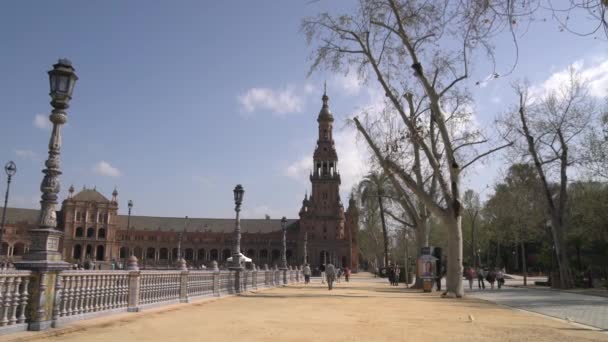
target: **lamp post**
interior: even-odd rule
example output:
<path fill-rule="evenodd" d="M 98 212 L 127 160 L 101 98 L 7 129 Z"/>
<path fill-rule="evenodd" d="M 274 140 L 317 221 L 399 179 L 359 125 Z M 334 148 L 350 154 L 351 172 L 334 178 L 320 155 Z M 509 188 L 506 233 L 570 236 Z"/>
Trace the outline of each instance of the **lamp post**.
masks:
<path fill-rule="evenodd" d="M 16 174 L 17 169 L 15 164 L 13 161 L 9 161 L 4 168 L 7 175 L 8 176 L 7 181 L 7 185 L 3 210 L 2 219 L 0 223 L 0 257 L 2 254 L 2 237 L 4 232 L 4 228 L 6 217 L 6 213 L 7 205 L 9 194 L 10 185 L 12 177 Z"/>
<path fill-rule="evenodd" d="M 307 232 L 305 232 L 304 237 L 304 263 L 306 266 L 308 257 L 307 252 Z"/>
<path fill-rule="evenodd" d="M 52 131 L 49 144 L 48 158 L 45 163 L 46 168 L 41 172 L 45 173 L 40 187 L 41 193 L 41 207 L 38 222 L 38 227 L 30 230 L 31 242 L 31 247 L 21 263 L 17 266 L 40 269 L 58 269 L 69 268 L 69 264 L 61 260 L 62 256 L 58 250 L 60 237 L 63 233 L 55 229 L 57 225 L 56 213 L 55 209 L 60 188 L 59 176 L 63 173 L 60 170 L 61 128 L 67 121 L 67 114 L 66 110 L 69 106 L 75 84 L 78 78 L 70 61 L 66 59 L 60 59 L 49 72 L 51 104 L 53 109 L 49 118 L 52 124 Z"/>
<path fill-rule="evenodd" d="M 286 225 L 287 221 L 286 217 L 281 218 L 282 236 L 282 269 L 287 269 L 286 247 Z"/>
<path fill-rule="evenodd" d="M 53 306 L 48 304 L 55 302 L 55 287 L 48 284 L 56 284 L 59 271 L 69 269 L 71 265 L 62 260 L 62 254 L 58 251 L 60 239 L 63 233 L 57 230 L 56 206 L 60 187 L 59 177 L 60 173 L 61 126 L 67 122 L 67 112 L 75 84 L 78 79 L 70 61 L 66 59 L 60 59 L 49 72 L 51 104 L 53 109 L 49 117 L 52 124 L 52 130 L 49 145 L 48 158 L 45 162 L 44 176 L 40 186 L 41 194 L 41 206 L 38 221 L 38 227 L 29 230 L 31 242 L 28 252 L 24 255 L 22 260 L 14 263 L 17 269 L 32 270 L 30 288 L 35 291 L 30 291 L 31 296 L 28 302 L 28 311 L 30 315 L 28 329 L 36 331 L 49 328 L 53 322 Z"/>
<path fill-rule="evenodd" d="M 133 202 L 134 201 L 130 200 L 128 202 L 128 213 L 127 230 L 127 234 L 129 237 L 129 242 L 130 246 L 129 247 L 130 251 L 129 256 L 133 256 L 134 254 L 134 249 L 132 244 L 131 241 L 132 240 L 131 233 L 130 219 L 131 213 L 133 206 Z"/>
<path fill-rule="evenodd" d="M 232 261 L 232 266 L 229 268 L 236 270 L 241 270 L 242 268 L 240 260 L 240 242 L 241 238 L 240 219 L 240 213 L 242 201 L 243 201 L 244 189 L 240 183 L 233 189 L 234 196 L 236 217 L 235 220 L 235 242 L 233 250 Z"/>

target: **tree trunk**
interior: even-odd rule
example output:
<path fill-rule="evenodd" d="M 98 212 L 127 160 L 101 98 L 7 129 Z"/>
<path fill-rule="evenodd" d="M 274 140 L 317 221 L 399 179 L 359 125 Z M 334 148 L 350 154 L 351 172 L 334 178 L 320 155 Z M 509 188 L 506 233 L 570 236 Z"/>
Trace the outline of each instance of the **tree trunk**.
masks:
<path fill-rule="evenodd" d="M 522 240 L 521 243 L 521 253 L 522 263 L 522 267 L 524 282 L 524 286 L 527 286 L 527 264 L 525 248 L 525 244 Z"/>
<path fill-rule="evenodd" d="M 501 260 L 500 247 L 500 243 L 498 240 L 497 245 L 497 252 L 496 256 L 495 267 L 500 267 Z"/>
<path fill-rule="evenodd" d="M 382 200 L 382 196 L 378 195 L 378 200 L 383 231 L 384 247 L 384 257 L 385 267 L 388 267 L 388 235 L 386 225 Z"/>
<path fill-rule="evenodd" d="M 456 297 L 461 298 L 464 294 L 464 289 L 462 281 L 463 268 L 462 264 L 463 250 L 462 236 L 461 215 L 457 215 L 448 217 L 449 221 L 447 225 L 448 231 L 448 246 L 447 265 L 446 288 L 447 297 Z"/>
<path fill-rule="evenodd" d="M 515 245 L 514 262 L 514 271 L 519 271 L 519 253 L 517 244 Z"/>
<path fill-rule="evenodd" d="M 475 269 L 477 268 L 476 257 L 475 229 L 475 225 L 473 221 L 472 228 L 472 236 L 471 241 L 472 239 L 471 250 L 471 264 Z"/>

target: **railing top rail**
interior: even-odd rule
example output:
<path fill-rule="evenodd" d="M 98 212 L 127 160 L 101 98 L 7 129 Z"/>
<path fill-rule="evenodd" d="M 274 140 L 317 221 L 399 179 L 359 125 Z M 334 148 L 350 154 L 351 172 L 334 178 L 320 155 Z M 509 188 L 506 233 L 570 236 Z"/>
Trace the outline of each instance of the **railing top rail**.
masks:
<path fill-rule="evenodd" d="M 127 275 L 131 272 L 129 271 L 117 270 L 68 270 L 64 271 L 60 271 L 59 275 L 64 276 L 72 276 L 93 275 Z"/>
<path fill-rule="evenodd" d="M 31 275 L 32 273 L 32 271 L 28 270 L 0 270 L 0 276 L 24 276 Z"/>
<path fill-rule="evenodd" d="M 143 275 L 150 274 L 154 275 L 161 274 L 180 274 L 183 272 L 180 270 L 140 270 L 139 272 Z"/>

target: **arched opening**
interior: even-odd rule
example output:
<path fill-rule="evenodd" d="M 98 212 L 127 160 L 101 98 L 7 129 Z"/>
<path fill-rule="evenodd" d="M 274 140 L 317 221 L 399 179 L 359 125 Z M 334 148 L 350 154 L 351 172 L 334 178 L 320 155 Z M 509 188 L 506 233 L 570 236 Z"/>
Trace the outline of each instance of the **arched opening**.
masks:
<path fill-rule="evenodd" d="M 329 253 L 326 251 L 322 251 L 320 252 L 320 256 L 319 263 L 321 264 L 325 264 L 330 262 L 329 258 Z"/>
<path fill-rule="evenodd" d="M 98 230 L 98 239 L 105 239 L 106 237 L 106 229 L 102 228 Z"/>
<path fill-rule="evenodd" d="M 93 252 L 93 247 L 91 245 L 87 245 L 85 251 L 85 258 L 89 259 L 92 258 Z"/>
<path fill-rule="evenodd" d="M 127 247 L 121 247 L 120 250 L 119 254 L 119 258 L 124 259 L 125 259 L 129 257 L 129 251 Z"/>
<path fill-rule="evenodd" d="M 81 258 L 82 254 L 82 246 L 78 244 L 75 244 L 73 248 L 73 256 L 72 254 L 73 259 L 78 260 Z"/>
<path fill-rule="evenodd" d="M 155 252 L 156 252 L 155 248 L 151 247 L 148 247 L 146 251 L 146 259 L 155 259 Z"/>
<path fill-rule="evenodd" d="M 0 255 L 7 256 L 8 251 L 9 247 L 8 243 L 4 242 L 2 242 L 2 254 Z"/>
<path fill-rule="evenodd" d="M 173 248 L 172 251 L 172 260 L 177 260 L 178 258 L 178 248 Z"/>
<path fill-rule="evenodd" d="M 101 261 L 105 260 L 104 259 L 104 255 L 105 249 L 103 245 L 98 245 L 96 249 L 96 260 Z"/>
<path fill-rule="evenodd" d="M 348 266 L 347 264 L 347 260 L 346 256 L 342 256 L 341 261 L 342 267 L 344 267 Z"/>
<path fill-rule="evenodd" d="M 255 253 L 253 249 L 248 249 L 246 253 L 246 256 L 252 259 L 256 258 L 255 257 Z"/>
<path fill-rule="evenodd" d="M 199 249 L 198 252 L 197 259 L 200 261 L 206 261 L 206 256 L 205 251 L 206 253 L 205 249 Z"/>
<path fill-rule="evenodd" d="M 169 252 L 167 248 L 160 248 L 159 253 L 159 259 L 162 260 L 167 260 Z"/>
<path fill-rule="evenodd" d="M 136 256 L 139 259 L 143 259 L 144 255 L 143 254 L 143 249 L 140 247 L 135 247 L 133 252 L 135 257 Z"/>
<path fill-rule="evenodd" d="M 212 249 L 210 252 L 210 260 L 213 261 L 218 261 L 218 250 L 216 249 Z"/>
<path fill-rule="evenodd" d="M 262 261 L 267 262 L 268 256 L 268 251 L 265 249 L 263 249 L 259 251 L 259 257 L 260 261 Z"/>
<path fill-rule="evenodd" d="M 286 258 L 288 262 L 290 262 L 292 258 L 293 255 L 291 254 L 293 254 L 291 250 L 287 249 L 289 250 L 286 250 Z"/>
<path fill-rule="evenodd" d="M 271 251 L 271 261 L 273 265 L 279 262 L 280 260 L 281 254 L 279 250 L 275 249 Z"/>
<path fill-rule="evenodd" d="M 77 227 L 75 231 L 75 237 L 83 237 L 84 235 L 84 228 L 82 227 Z"/>
<path fill-rule="evenodd" d="M 91 227 L 87 229 L 87 238 L 94 238 L 95 236 L 95 229 Z"/>
<path fill-rule="evenodd" d="M 194 250 L 190 248 L 187 248 L 185 251 L 184 256 L 185 260 L 190 261 L 192 261 L 194 258 Z"/>
<path fill-rule="evenodd" d="M 224 249 L 222 252 L 222 261 L 226 261 L 231 255 L 231 251 L 228 249 Z"/>

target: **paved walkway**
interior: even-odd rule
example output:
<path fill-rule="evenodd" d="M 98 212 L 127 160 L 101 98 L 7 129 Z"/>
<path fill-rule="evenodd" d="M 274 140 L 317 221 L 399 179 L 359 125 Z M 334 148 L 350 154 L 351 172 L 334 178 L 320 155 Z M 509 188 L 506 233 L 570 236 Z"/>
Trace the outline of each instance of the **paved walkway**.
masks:
<path fill-rule="evenodd" d="M 595 296 L 586 295 L 548 289 L 532 289 L 516 287 L 504 287 L 500 290 L 487 290 L 481 291 L 475 288 L 473 291 L 467 291 L 468 295 L 516 308 L 535 312 L 562 319 L 571 320 L 576 322 L 606 330 L 608 330 L 608 298 Z"/>
<path fill-rule="evenodd" d="M 608 341 L 608 334 L 580 328 L 570 324 L 498 306 L 492 303 L 474 298 L 456 299 L 441 299 L 437 293 L 424 293 L 399 287 L 391 287 L 385 279 L 379 280 L 359 275 L 349 283 L 341 282 L 331 292 L 316 279 L 312 286 L 297 285 L 247 293 L 243 295 L 209 300 L 196 303 L 173 305 L 159 309 L 127 314 L 120 314 L 76 323 L 62 328 L 40 333 L 29 332 L 0 337 L 0 342 L 13 341 L 41 341 L 86 342 L 103 341 L 119 342 L 138 341 L 179 341 L 381 341 Z"/>

